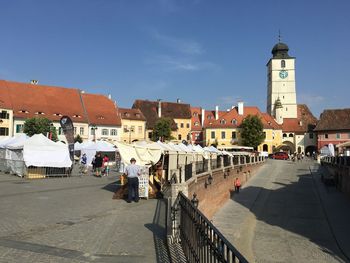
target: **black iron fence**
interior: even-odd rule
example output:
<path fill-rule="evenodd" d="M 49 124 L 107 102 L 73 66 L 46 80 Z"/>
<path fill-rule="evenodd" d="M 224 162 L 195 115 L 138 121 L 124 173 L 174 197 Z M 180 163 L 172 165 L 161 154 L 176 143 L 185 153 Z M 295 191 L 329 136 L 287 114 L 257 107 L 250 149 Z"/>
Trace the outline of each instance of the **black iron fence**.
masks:
<path fill-rule="evenodd" d="M 198 162 L 194 163 L 196 164 L 196 174 L 198 174 L 203 173 L 208 171 L 208 161 L 206 158 L 205 160 Z"/>
<path fill-rule="evenodd" d="M 224 167 L 231 166 L 231 158 L 233 158 L 227 155 L 225 155 L 224 157 L 223 155 L 224 161 Z"/>
<path fill-rule="evenodd" d="M 240 156 L 239 158 L 239 156 L 234 156 L 233 159 L 233 163 L 234 165 L 238 165 L 239 161 Z"/>
<path fill-rule="evenodd" d="M 195 202 L 191 202 L 181 191 L 173 209 L 173 215 L 172 220 L 178 222 L 173 222 L 174 230 L 175 230 L 174 234 L 179 236 L 182 249 L 188 262 L 204 263 L 207 262 L 248 262 L 218 230 L 194 205 Z"/>
<path fill-rule="evenodd" d="M 192 176 L 192 163 L 185 165 L 185 181 L 189 180 Z"/>
<path fill-rule="evenodd" d="M 326 156 L 321 159 L 321 163 L 326 163 L 336 165 L 350 166 L 350 156 L 336 156 L 334 157 L 330 156 Z"/>

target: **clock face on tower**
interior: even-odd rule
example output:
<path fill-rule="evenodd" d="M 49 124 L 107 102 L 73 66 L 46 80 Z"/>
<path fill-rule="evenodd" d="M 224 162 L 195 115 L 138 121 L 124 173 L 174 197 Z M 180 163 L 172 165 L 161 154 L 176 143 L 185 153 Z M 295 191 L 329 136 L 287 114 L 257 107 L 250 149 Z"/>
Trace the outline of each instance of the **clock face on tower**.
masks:
<path fill-rule="evenodd" d="M 280 78 L 284 79 L 288 76 L 288 72 L 284 70 L 281 70 L 279 73 Z"/>

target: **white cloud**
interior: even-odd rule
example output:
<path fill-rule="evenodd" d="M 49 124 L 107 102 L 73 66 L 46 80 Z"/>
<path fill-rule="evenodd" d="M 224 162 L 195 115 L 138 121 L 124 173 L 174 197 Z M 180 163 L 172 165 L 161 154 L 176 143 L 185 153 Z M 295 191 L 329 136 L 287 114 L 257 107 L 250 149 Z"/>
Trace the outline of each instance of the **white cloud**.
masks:
<path fill-rule="evenodd" d="M 172 49 L 185 54 L 190 55 L 196 55 L 203 54 L 204 50 L 202 46 L 197 42 L 193 40 L 180 38 L 175 37 L 161 34 L 157 31 L 153 31 L 153 37 L 161 43 L 161 44 L 171 48 Z"/>
<path fill-rule="evenodd" d="M 163 56 L 157 56 L 151 59 L 146 60 L 147 65 L 148 64 L 160 66 L 163 70 L 170 71 L 191 71 L 212 70 L 217 70 L 219 67 L 215 64 L 210 62 L 202 61 L 194 61 L 190 59 L 183 58 L 170 56 L 166 55 L 161 55 Z"/>

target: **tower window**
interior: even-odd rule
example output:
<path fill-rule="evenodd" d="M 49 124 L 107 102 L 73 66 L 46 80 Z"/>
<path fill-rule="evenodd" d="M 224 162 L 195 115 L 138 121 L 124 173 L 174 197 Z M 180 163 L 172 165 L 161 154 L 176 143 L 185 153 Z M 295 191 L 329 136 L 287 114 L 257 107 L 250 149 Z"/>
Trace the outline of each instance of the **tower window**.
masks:
<path fill-rule="evenodd" d="M 281 68 L 285 68 L 285 60 L 281 60 Z"/>

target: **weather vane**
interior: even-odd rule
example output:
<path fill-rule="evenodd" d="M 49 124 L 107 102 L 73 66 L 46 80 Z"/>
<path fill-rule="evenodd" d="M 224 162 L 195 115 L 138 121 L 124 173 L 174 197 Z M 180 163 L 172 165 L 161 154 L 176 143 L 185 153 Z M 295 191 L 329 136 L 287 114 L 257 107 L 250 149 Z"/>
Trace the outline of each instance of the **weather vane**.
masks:
<path fill-rule="evenodd" d="M 281 40 L 281 33 L 279 29 L 278 34 L 278 41 L 280 44 Z"/>

